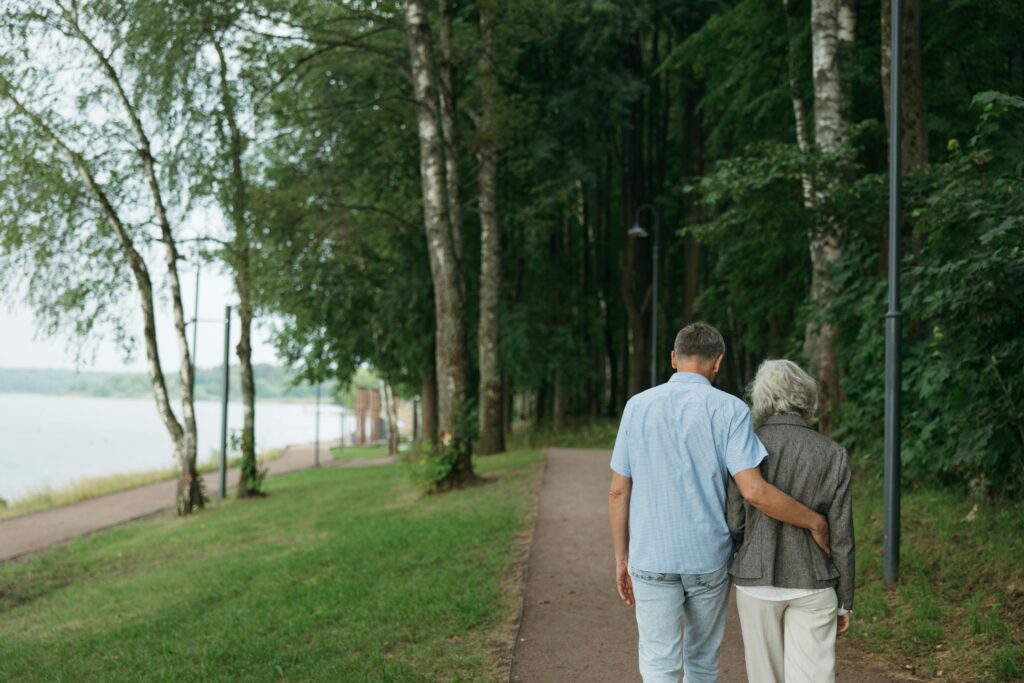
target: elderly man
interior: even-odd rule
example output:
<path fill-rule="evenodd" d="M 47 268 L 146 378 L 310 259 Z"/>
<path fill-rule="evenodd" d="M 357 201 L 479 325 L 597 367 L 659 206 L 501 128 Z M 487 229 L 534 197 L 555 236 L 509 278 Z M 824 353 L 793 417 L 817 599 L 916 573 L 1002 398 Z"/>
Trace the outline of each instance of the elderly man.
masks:
<path fill-rule="evenodd" d="M 671 358 L 676 373 L 667 382 L 632 397 L 625 406 L 611 461 L 613 472 L 609 503 L 616 561 L 616 579 L 619 596 L 635 610 L 639 633 L 639 669 L 645 683 L 677 683 L 685 662 L 685 683 L 702 683 L 718 681 L 719 655 L 727 608 L 729 583 L 728 562 L 734 548 L 726 518 L 726 492 L 729 475 L 733 476 L 744 499 L 763 514 L 788 524 L 809 530 L 814 541 L 828 553 L 828 527 L 826 519 L 764 481 L 758 467 L 767 452 L 752 431 L 750 411 L 742 400 L 712 387 L 726 349 L 720 332 L 706 323 L 693 323 L 678 332 Z M 685 616 L 685 644 L 681 643 L 680 619 Z"/>

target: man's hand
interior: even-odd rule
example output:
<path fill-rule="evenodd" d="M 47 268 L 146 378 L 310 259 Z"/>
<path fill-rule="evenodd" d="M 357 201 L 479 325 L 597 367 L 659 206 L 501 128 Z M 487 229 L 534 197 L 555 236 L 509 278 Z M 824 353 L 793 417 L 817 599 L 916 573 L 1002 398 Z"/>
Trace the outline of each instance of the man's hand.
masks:
<path fill-rule="evenodd" d="M 631 578 L 628 571 L 628 560 L 624 559 L 616 562 L 616 586 L 620 597 L 628 606 L 635 607 L 635 600 Z"/>
<path fill-rule="evenodd" d="M 736 473 L 733 478 L 744 500 L 767 516 L 790 525 L 809 530 L 815 543 L 825 552 L 826 556 L 831 557 L 828 534 L 828 525 L 825 518 L 764 480 L 758 467 L 753 467 Z"/>
<path fill-rule="evenodd" d="M 850 624 L 850 620 L 851 614 L 848 612 L 844 614 L 838 615 L 837 620 L 837 636 L 845 633 L 848 631 Z"/>
<path fill-rule="evenodd" d="M 820 525 L 810 530 L 812 538 L 818 547 L 825 553 L 826 557 L 831 557 L 831 552 L 829 544 L 829 529 L 827 521 L 824 517 L 821 517 Z"/>

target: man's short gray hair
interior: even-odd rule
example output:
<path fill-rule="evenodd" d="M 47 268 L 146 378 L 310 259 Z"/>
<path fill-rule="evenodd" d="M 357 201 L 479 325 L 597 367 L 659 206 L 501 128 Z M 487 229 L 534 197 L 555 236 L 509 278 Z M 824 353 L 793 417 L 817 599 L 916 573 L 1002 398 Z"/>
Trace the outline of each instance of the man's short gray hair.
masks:
<path fill-rule="evenodd" d="M 673 350 L 677 358 L 690 357 L 696 357 L 708 362 L 713 361 L 719 356 L 725 354 L 725 345 L 722 335 L 715 327 L 703 322 L 695 322 L 681 329 L 676 336 Z"/>
<path fill-rule="evenodd" d="M 789 412 L 797 412 L 810 421 L 818 409 L 818 386 L 814 379 L 794 362 L 784 359 L 763 361 L 749 389 L 754 419 L 758 421 L 774 415 Z"/>

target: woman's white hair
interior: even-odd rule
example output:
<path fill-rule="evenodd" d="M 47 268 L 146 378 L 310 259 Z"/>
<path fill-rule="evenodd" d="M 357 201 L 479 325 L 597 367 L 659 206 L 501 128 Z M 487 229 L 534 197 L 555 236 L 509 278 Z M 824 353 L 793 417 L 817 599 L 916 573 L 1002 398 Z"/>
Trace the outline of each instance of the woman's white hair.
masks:
<path fill-rule="evenodd" d="M 789 412 L 798 412 L 806 419 L 811 420 L 818 409 L 818 386 L 814 379 L 794 362 L 781 359 L 762 362 L 748 390 L 752 405 L 752 413 L 757 422 L 773 415 Z"/>

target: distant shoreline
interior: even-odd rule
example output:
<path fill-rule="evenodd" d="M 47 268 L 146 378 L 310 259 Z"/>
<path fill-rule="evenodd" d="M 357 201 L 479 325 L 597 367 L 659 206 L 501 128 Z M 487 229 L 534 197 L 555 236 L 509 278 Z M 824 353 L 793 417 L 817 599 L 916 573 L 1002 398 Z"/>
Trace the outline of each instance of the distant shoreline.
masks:
<path fill-rule="evenodd" d="M 152 394 L 125 395 L 97 395 L 86 393 L 65 392 L 61 393 L 41 391 L 11 390 L 0 388 L 0 395 L 50 396 L 64 398 L 83 398 L 133 400 L 153 400 Z M 315 398 L 299 397 L 265 397 L 257 393 L 256 399 L 257 403 L 266 402 L 290 404 L 315 404 Z M 195 401 L 212 402 L 220 402 L 222 397 L 196 397 Z M 229 397 L 229 404 L 242 404 L 241 395 L 234 394 Z M 171 402 L 176 402 L 182 400 L 180 395 L 170 394 Z M 321 403 L 325 407 L 332 406 L 337 407 L 337 403 L 325 400 Z"/>
<path fill-rule="evenodd" d="M 114 372 L 83 370 L 0 368 L 0 393 L 106 398 L 151 399 L 153 395 L 149 377 L 145 372 Z M 286 368 L 259 363 L 254 369 L 258 400 L 291 403 L 310 403 L 316 401 L 317 387 L 304 383 L 296 383 L 294 374 Z M 220 401 L 223 394 L 223 367 L 198 368 L 196 373 L 194 395 L 196 400 Z M 241 398 L 241 385 L 238 365 L 232 365 L 229 370 L 231 403 Z M 181 397 L 181 381 L 178 373 L 166 373 L 165 378 L 172 400 L 178 401 Z M 339 394 L 335 381 L 322 386 L 322 400 L 328 404 L 337 404 Z M 352 395 L 349 387 L 339 391 L 342 404 L 351 408 Z M 359 384 L 373 381 L 370 373 L 354 378 L 354 383 Z"/>

